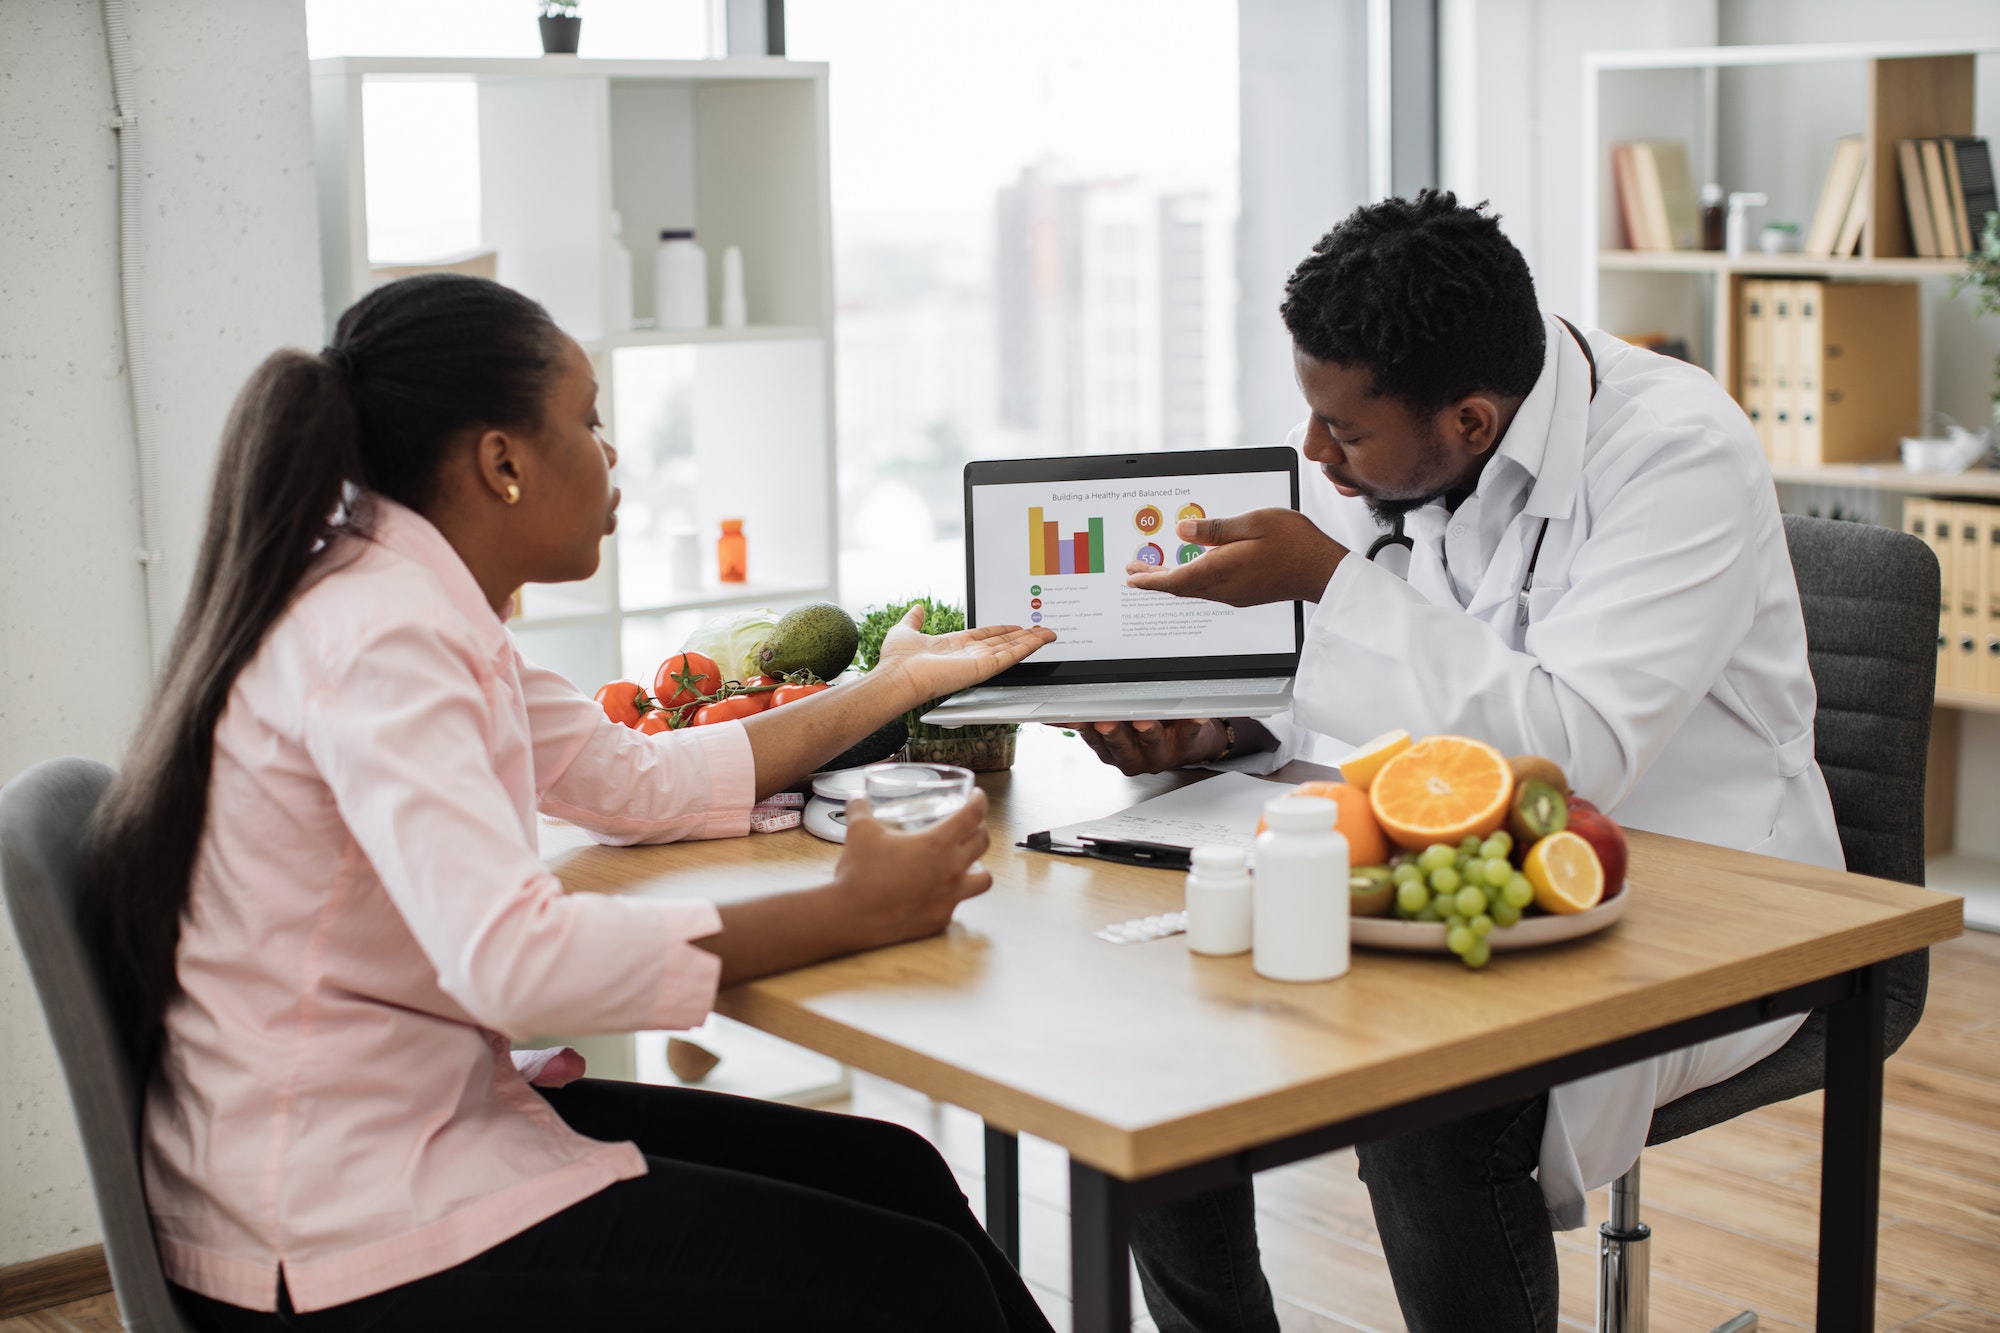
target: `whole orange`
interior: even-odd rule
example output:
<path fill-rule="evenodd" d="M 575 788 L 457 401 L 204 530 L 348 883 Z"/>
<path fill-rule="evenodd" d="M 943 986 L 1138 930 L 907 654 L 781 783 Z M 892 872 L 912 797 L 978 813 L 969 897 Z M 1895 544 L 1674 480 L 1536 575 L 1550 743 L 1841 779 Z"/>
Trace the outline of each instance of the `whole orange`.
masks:
<path fill-rule="evenodd" d="M 1374 815 L 1367 791 L 1347 783 L 1315 780 L 1298 785 L 1290 795 L 1322 797 L 1333 801 L 1337 807 L 1336 828 L 1348 841 L 1350 866 L 1357 867 L 1387 864 L 1390 851 L 1388 841 Z M 1260 817 L 1257 832 L 1265 832 L 1266 822 Z"/>

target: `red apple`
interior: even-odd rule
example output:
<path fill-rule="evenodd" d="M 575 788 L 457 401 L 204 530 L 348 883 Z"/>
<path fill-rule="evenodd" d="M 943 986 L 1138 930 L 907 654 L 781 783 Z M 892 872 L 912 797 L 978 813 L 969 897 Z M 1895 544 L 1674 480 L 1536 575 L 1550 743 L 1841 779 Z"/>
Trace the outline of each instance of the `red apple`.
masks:
<path fill-rule="evenodd" d="M 1628 850 L 1625 836 L 1617 824 L 1588 801 L 1574 796 L 1569 799 L 1568 830 L 1584 838 L 1596 852 L 1603 869 L 1605 880 L 1605 895 L 1609 897 L 1619 892 L 1624 882 L 1628 860 Z"/>

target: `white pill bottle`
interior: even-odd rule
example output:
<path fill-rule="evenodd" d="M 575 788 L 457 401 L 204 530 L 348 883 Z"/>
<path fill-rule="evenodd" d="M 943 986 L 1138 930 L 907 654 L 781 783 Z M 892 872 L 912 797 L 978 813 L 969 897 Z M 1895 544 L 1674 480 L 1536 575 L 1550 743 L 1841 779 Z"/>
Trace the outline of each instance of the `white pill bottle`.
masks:
<path fill-rule="evenodd" d="M 1335 827 L 1338 811 L 1334 803 L 1322 797 L 1283 796 L 1265 803 L 1265 829 L 1256 839 L 1252 922 L 1254 970 L 1269 979 L 1293 982 L 1325 981 L 1346 974 L 1350 962 L 1348 841 Z"/>
<path fill-rule="evenodd" d="M 1252 949 L 1252 886 L 1245 850 L 1236 847 L 1200 846 L 1192 850 L 1190 871 L 1186 880 L 1187 946 L 1194 953 L 1215 956 L 1237 955 Z"/>
<path fill-rule="evenodd" d="M 655 309 L 657 326 L 662 329 L 700 329 L 708 326 L 708 277 L 705 253 L 695 240 L 695 233 L 690 230 L 667 229 L 660 232 L 660 245 L 655 256 Z"/>

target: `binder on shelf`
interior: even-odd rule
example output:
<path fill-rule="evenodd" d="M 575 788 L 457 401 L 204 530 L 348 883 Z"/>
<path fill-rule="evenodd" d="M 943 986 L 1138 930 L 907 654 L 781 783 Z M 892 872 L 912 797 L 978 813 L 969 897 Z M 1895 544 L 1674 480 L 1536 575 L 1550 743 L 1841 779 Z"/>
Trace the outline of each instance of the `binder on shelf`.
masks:
<path fill-rule="evenodd" d="M 1817 206 L 1803 246 L 1804 254 L 1823 257 L 1846 253 L 1835 246 L 1848 217 L 1854 210 L 1855 201 L 1862 178 L 1866 155 L 1862 135 L 1838 138 Z"/>
<path fill-rule="evenodd" d="M 1691 250 L 1700 248 L 1701 215 L 1684 144 L 1669 140 L 1633 140 L 1612 145 L 1612 166 L 1629 243 L 1633 249 L 1650 251 Z"/>
<path fill-rule="evenodd" d="M 1985 627 L 1980 588 L 1985 565 L 1982 537 L 1985 526 L 1984 505 L 1955 502 L 1949 506 L 1954 539 L 1954 593 L 1952 613 L 1952 664 L 1948 672 L 1950 688 L 1963 692 L 1978 692 L 1981 680 L 1979 653 Z"/>
<path fill-rule="evenodd" d="M 1768 374 L 1770 339 L 1768 312 L 1769 281 L 1761 279 L 1743 279 L 1738 284 L 1739 322 L 1742 352 L 1739 363 L 1738 400 L 1752 424 L 1768 459 L 1776 461 L 1772 448 Z"/>
<path fill-rule="evenodd" d="M 1794 364 L 1797 353 L 1797 322 L 1794 316 L 1796 291 L 1803 283 L 1776 280 L 1768 282 L 1768 354 L 1767 358 L 1768 410 L 1771 426 L 1766 455 L 1774 463 L 1795 464 L 1804 461 L 1798 452 L 1794 420 L 1796 406 Z"/>
<path fill-rule="evenodd" d="M 1947 670 L 1949 662 L 1950 596 L 1953 585 L 1951 556 L 1952 546 L 1949 521 L 1939 512 L 1944 506 L 1940 502 L 1914 498 L 1905 502 L 1905 523 L 1908 530 L 1927 541 L 1940 564 L 1940 584 L 1937 641 L 1936 679 L 1937 688 L 1949 688 Z"/>
<path fill-rule="evenodd" d="M 1914 282 L 1836 283 L 1807 283 L 1816 290 L 1819 318 L 1819 390 L 1813 402 L 1819 426 L 1815 451 L 1795 460 L 1807 464 L 1864 462 L 1894 459 L 1900 437 L 1918 433 L 1921 421 L 1921 335 L 1918 285 Z"/>
<path fill-rule="evenodd" d="M 2000 506 L 1983 505 L 1978 559 L 1982 570 L 1979 586 L 1982 627 L 1977 655 L 1979 659 L 1978 677 L 1980 693 L 2000 698 Z"/>
<path fill-rule="evenodd" d="M 1792 370 L 1793 387 L 1792 422 L 1792 459 L 1798 463 L 1821 459 L 1825 453 L 1821 424 L 1824 392 L 1824 337 L 1822 313 L 1825 283 L 1803 281 L 1793 284 L 1794 356 Z"/>
<path fill-rule="evenodd" d="M 1914 253 L 1920 257 L 1937 258 L 1941 253 L 1933 227 L 1918 140 L 1913 139 L 1898 140 L 1897 148 L 1900 176 Z"/>

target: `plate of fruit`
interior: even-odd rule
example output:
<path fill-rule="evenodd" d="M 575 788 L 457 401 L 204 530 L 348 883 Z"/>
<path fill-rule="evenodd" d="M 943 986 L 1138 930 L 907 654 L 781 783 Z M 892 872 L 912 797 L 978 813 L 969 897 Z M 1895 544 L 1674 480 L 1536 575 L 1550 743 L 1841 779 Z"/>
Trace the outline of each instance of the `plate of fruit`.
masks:
<path fill-rule="evenodd" d="M 1615 924 L 1627 907 L 1625 838 L 1618 826 L 1589 802 L 1572 794 L 1561 767 L 1540 755 L 1505 757 L 1494 747 L 1466 737 L 1434 736 L 1413 743 L 1407 732 L 1397 730 L 1361 747 L 1340 762 L 1344 784 L 1308 784 L 1315 796 L 1341 786 L 1339 826 L 1350 842 L 1351 938 L 1355 945 L 1394 950 L 1453 954 L 1477 969 L 1496 952 L 1533 948 L 1589 935 Z"/>

